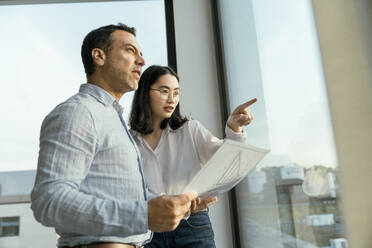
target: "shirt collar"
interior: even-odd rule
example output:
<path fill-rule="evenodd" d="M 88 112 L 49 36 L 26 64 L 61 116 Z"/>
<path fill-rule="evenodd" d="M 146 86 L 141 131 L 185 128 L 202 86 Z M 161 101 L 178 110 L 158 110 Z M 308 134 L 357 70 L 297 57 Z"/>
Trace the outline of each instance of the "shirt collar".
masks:
<path fill-rule="evenodd" d="M 95 98 L 100 102 L 105 105 L 113 105 L 114 102 L 117 102 L 115 98 L 110 94 L 106 91 L 100 87 L 90 83 L 86 83 L 81 85 L 79 91 L 80 93 L 84 93 L 92 96 Z"/>
<path fill-rule="evenodd" d="M 185 125 L 185 124 L 178 128 L 179 129 L 174 130 L 171 128 L 169 124 L 167 124 L 166 128 L 163 129 L 164 132 L 169 133 L 175 133 L 183 129 Z M 133 137 L 136 136 L 142 137 L 139 132 L 136 131 L 132 129 L 129 130 L 131 134 Z"/>
<path fill-rule="evenodd" d="M 175 130 L 174 130 L 170 127 L 169 123 L 168 123 L 166 128 L 164 130 L 168 132 L 169 133 L 175 133 L 183 129 L 186 123 L 185 123 L 177 129 Z"/>

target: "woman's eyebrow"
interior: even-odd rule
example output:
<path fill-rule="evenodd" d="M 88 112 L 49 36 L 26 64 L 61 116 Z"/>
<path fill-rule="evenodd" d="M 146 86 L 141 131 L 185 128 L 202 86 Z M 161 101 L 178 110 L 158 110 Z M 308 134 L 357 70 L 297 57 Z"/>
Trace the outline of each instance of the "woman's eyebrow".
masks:
<path fill-rule="evenodd" d="M 158 87 L 161 88 L 172 89 L 170 87 L 165 85 L 161 85 L 161 86 Z M 177 90 L 181 88 L 177 87 L 172 90 Z"/>

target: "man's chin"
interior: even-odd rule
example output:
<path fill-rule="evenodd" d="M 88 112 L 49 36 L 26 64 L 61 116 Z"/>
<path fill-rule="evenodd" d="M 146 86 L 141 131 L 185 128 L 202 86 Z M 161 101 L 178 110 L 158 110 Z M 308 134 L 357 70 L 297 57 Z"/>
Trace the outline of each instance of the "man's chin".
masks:
<path fill-rule="evenodd" d="M 132 90 L 137 90 L 138 86 L 138 81 L 134 82 L 132 82 L 131 85 Z"/>
<path fill-rule="evenodd" d="M 137 90 L 138 86 L 138 83 L 128 83 L 126 88 L 126 92 L 128 92 Z"/>

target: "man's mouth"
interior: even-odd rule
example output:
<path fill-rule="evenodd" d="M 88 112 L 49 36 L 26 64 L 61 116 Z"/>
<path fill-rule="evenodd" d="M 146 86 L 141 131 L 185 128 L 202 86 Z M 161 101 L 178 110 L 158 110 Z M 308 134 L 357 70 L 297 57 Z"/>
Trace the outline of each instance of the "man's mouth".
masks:
<path fill-rule="evenodd" d="M 133 70 L 134 73 L 137 74 L 138 78 L 139 76 L 140 78 L 141 72 L 140 70 Z"/>

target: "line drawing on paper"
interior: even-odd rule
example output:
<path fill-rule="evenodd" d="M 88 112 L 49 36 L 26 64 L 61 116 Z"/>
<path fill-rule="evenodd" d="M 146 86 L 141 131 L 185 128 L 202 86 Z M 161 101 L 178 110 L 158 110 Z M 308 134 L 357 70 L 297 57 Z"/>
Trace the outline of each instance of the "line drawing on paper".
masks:
<path fill-rule="evenodd" d="M 216 187 L 218 187 L 230 182 L 235 181 L 236 181 L 236 179 L 240 178 L 240 172 L 242 156 L 242 151 L 239 151 L 232 161 L 227 165 L 226 165 L 224 169 L 228 168 L 227 169 L 225 173 L 219 177 L 215 184 Z"/>
<path fill-rule="evenodd" d="M 256 166 L 270 150 L 260 148 L 240 143 L 230 140 L 226 140 L 223 144 L 194 177 L 185 188 L 182 192 L 186 192 L 189 190 L 196 191 L 202 199 L 203 198 L 213 196 L 226 192 L 234 187 L 252 170 L 256 167 Z"/>

